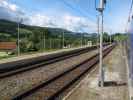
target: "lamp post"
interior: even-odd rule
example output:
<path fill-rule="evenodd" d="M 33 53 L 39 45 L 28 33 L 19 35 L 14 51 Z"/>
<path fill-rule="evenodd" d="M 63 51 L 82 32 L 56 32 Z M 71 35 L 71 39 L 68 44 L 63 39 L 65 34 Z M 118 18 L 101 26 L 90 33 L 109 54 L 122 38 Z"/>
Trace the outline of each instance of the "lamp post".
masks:
<path fill-rule="evenodd" d="M 46 37 L 45 39 L 46 35 L 45 37 L 45 31 L 43 34 L 43 37 L 44 49 L 46 49 Z"/>
<path fill-rule="evenodd" d="M 112 42 L 112 38 L 111 33 L 112 35 L 112 31 L 111 29 L 110 38 L 110 45 Z"/>
<path fill-rule="evenodd" d="M 81 48 L 83 45 L 83 33 L 81 33 Z"/>
<path fill-rule="evenodd" d="M 64 48 L 64 31 L 63 29 L 63 33 L 62 36 L 63 34 L 62 39 L 63 37 L 62 44 L 62 48 Z"/>
<path fill-rule="evenodd" d="M 96 43 L 97 41 L 96 46 L 97 44 L 97 49 L 99 49 L 99 15 L 97 15 L 97 39 Z"/>
<path fill-rule="evenodd" d="M 103 51 L 102 53 L 103 49 L 103 13 L 102 11 L 100 17 L 101 15 L 101 22 L 100 35 L 100 60 L 99 67 L 100 65 L 99 76 L 99 86 L 103 87 L 104 85 L 104 78 L 103 65 Z"/>
<path fill-rule="evenodd" d="M 18 28 L 17 26 L 18 33 L 17 31 L 17 54 L 19 57 L 20 53 L 20 23 L 22 23 L 22 19 L 20 19 L 17 24 Z"/>
<path fill-rule="evenodd" d="M 102 53 L 103 49 L 103 14 L 104 8 L 106 1 L 107 0 L 100 0 L 99 6 L 100 7 L 96 8 L 96 11 L 97 9 L 100 14 L 98 18 L 99 18 L 99 26 L 100 24 L 99 28 L 101 29 L 98 29 L 100 34 L 100 48 L 99 53 L 100 51 L 99 62 L 99 80 L 98 85 L 101 87 L 105 86 L 104 85 L 104 75 L 103 62 L 103 51 Z"/>
<path fill-rule="evenodd" d="M 50 49 L 52 49 L 52 38 L 50 38 Z"/>

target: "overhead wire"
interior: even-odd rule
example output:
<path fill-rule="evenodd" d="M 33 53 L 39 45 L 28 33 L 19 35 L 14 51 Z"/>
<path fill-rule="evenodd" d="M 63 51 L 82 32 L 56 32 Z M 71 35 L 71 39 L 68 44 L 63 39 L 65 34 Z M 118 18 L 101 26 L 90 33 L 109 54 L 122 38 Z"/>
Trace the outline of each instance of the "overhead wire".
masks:
<path fill-rule="evenodd" d="M 75 7 L 66 1 L 64 0 L 60 0 L 64 5 L 70 8 L 80 14 L 84 17 L 90 21 L 94 22 L 95 23 L 95 22 L 94 19 L 90 18 L 90 15 L 86 14 L 88 13 L 86 10 L 86 12 L 81 9 L 81 7 L 78 6 L 78 8 Z M 96 26 L 96 23 L 95 25 L 92 27 Z M 80 9 L 78 9 L 79 7 Z"/>
<path fill-rule="evenodd" d="M 74 7 L 69 3 L 64 0 L 60 0 L 61 2 L 73 10 L 74 10 L 83 16 L 90 20 L 92 20 L 92 18 L 90 18 L 90 14 L 88 17 L 88 14 L 84 13 L 86 12 L 80 9 L 78 9 Z M 79 7 L 79 6 L 78 5 L 78 7 Z M 81 8 L 81 7 L 80 6 L 80 8 Z"/>

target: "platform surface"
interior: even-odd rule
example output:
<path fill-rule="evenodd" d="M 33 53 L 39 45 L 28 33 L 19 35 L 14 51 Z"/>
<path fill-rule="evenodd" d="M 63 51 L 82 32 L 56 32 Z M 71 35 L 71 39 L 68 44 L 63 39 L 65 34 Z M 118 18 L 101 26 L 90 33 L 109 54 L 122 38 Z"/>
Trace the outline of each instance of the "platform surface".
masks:
<path fill-rule="evenodd" d="M 123 47 L 120 45 L 119 45 L 104 59 L 105 73 L 105 86 L 103 87 L 98 87 L 98 67 L 91 72 L 91 75 L 89 75 L 82 80 L 80 84 L 69 93 L 68 94 L 64 99 L 65 100 L 129 100 L 129 96 L 127 76 L 127 71 L 125 59 L 123 56 Z"/>
<path fill-rule="evenodd" d="M 27 59 L 40 56 L 52 54 L 57 53 L 68 51 L 70 51 L 76 49 L 88 47 L 89 46 L 84 46 L 80 47 L 70 48 L 55 50 L 56 51 L 51 51 L 47 52 L 49 51 L 44 52 L 46 51 L 42 52 L 37 52 L 39 53 L 35 52 L 37 53 L 27 54 L 23 54 L 19 56 L 11 57 L 3 59 L 0 60 L 0 64 L 3 63 L 5 63 L 15 61 L 26 59 Z"/>

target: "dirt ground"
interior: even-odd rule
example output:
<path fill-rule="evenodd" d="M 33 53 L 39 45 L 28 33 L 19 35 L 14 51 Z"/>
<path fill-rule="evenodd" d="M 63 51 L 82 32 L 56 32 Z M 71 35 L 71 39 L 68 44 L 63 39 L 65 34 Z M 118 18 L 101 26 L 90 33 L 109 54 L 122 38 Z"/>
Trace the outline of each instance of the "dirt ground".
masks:
<path fill-rule="evenodd" d="M 125 58 L 123 56 L 123 47 L 119 45 L 104 59 L 105 75 L 105 86 L 103 87 L 98 87 L 98 68 L 93 72 L 89 75 L 83 80 L 82 81 L 77 88 L 76 88 L 63 99 L 67 100 L 129 100 L 128 92 L 127 79 L 127 74 L 126 67 L 127 67 L 125 63 Z"/>

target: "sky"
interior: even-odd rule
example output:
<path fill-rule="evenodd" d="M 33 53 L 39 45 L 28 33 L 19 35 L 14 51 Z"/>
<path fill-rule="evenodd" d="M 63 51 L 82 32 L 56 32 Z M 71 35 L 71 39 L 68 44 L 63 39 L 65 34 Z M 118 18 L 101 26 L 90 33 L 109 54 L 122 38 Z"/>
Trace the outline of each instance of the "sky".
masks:
<path fill-rule="evenodd" d="M 47 27 L 53 27 L 62 28 L 75 32 L 89 32 L 87 33 L 96 32 L 97 30 L 97 16 L 100 14 L 96 11 L 95 7 L 97 7 L 98 5 L 98 1 L 100 0 L 96 0 L 96 6 L 95 5 L 95 0 L 0 0 L 0 19 L 6 19 L 14 21 L 19 21 L 21 20 L 23 24 L 38 26 Z M 131 4 L 131 0 L 107 0 L 107 3 L 105 7 L 104 16 L 104 31 L 111 32 L 112 30 L 112 33 L 117 32 L 124 32 L 127 24 L 128 14 L 129 16 L 129 9 Z"/>

